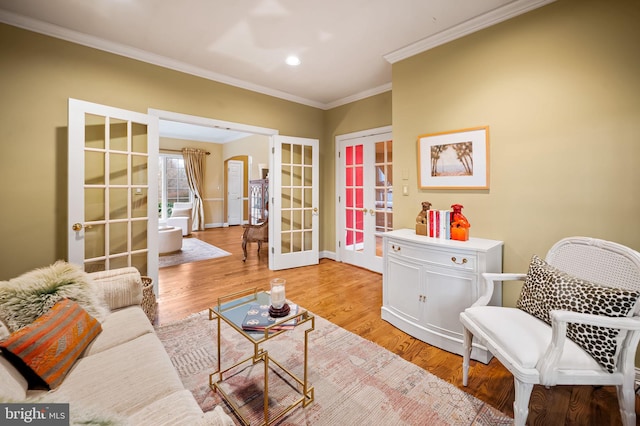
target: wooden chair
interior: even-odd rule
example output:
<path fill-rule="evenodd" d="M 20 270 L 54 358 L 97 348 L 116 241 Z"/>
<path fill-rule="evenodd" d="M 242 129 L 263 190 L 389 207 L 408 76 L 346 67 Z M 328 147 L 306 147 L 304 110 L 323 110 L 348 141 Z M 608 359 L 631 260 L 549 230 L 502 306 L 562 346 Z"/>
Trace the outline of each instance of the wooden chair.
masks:
<path fill-rule="evenodd" d="M 558 385 L 616 385 L 623 425 L 636 426 L 634 380 L 635 376 L 634 359 L 640 336 L 640 320 L 638 303 L 631 297 L 627 305 L 632 306 L 630 317 L 616 317 L 552 309 L 549 313 L 551 325 L 518 308 L 487 306 L 493 292 L 493 282 L 500 281 L 526 280 L 527 274 L 488 274 L 484 274 L 486 287 L 476 303 L 459 315 L 464 328 L 463 385 L 467 386 L 471 348 L 474 337 L 487 347 L 500 362 L 514 375 L 515 389 L 514 413 L 515 425 L 525 425 L 528 415 L 528 407 L 533 385 L 540 384 L 548 387 Z M 562 239 L 550 249 L 545 260 L 547 264 L 574 277 L 602 286 L 628 290 L 634 292 L 640 292 L 640 253 L 619 244 L 597 239 L 580 237 Z M 618 345 L 618 351 L 613 357 L 616 366 L 609 366 L 613 371 L 606 369 L 573 340 L 565 338 L 568 328 L 574 332 L 580 328 L 569 324 L 590 325 L 620 329 L 622 338 Z M 579 284 L 570 288 L 576 288 L 576 294 L 570 293 L 570 300 L 589 300 L 584 291 L 578 292 Z"/>
<path fill-rule="evenodd" d="M 258 242 L 258 249 L 257 251 L 259 255 L 262 245 L 263 241 L 268 243 L 268 217 L 267 220 L 261 224 L 257 225 L 251 225 L 247 224 L 243 225 L 244 230 L 242 240 L 243 258 L 243 262 L 245 262 L 247 258 L 247 243 L 252 242 Z"/>

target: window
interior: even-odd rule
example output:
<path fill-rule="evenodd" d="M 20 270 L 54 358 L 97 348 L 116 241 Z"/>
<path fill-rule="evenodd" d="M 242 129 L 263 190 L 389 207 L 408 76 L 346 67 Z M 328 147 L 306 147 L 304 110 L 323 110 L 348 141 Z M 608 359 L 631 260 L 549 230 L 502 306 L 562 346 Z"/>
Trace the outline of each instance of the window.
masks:
<path fill-rule="evenodd" d="M 189 188 L 185 170 L 183 157 L 179 155 L 174 155 L 160 154 L 159 158 L 158 179 L 159 206 L 158 210 L 159 218 L 164 219 L 170 217 L 173 206 L 175 202 L 192 202 L 193 200 L 191 192 Z"/>

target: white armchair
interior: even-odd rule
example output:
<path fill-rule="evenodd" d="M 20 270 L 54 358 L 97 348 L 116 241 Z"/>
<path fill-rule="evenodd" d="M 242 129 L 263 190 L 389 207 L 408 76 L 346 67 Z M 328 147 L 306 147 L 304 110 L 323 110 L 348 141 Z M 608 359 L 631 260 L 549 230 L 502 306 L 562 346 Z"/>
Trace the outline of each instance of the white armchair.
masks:
<path fill-rule="evenodd" d="M 515 393 L 514 409 L 515 425 L 524 425 L 527 421 L 529 400 L 534 385 L 616 385 L 623 425 L 636 425 L 634 381 L 634 359 L 640 336 L 639 296 L 640 292 L 640 253 L 619 244 L 593 238 L 573 237 L 561 240 L 550 249 L 544 261 L 534 258 L 527 274 L 484 274 L 486 285 L 479 300 L 459 315 L 464 328 L 463 385 L 467 385 L 472 342 L 474 338 L 483 343 L 504 366 L 514 375 Z M 516 308 L 486 306 L 492 294 L 494 281 L 524 280 L 525 284 Z M 599 348 L 590 347 L 591 355 L 586 351 L 584 340 L 605 332 L 611 333 L 604 339 L 609 346 L 607 356 L 601 355 Z M 536 317 L 544 314 L 540 306 L 548 308 L 546 319 Z M 594 298 L 590 291 L 599 292 L 600 298 Z M 618 312 L 622 299 L 625 308 Z M 608 306 L 613 307 L 613 311 L 605 312 Z"/>
<path fill-rule="evenodd" d="M 173 205 L 171 217 L 167 218 L 166 222 L 168 226 L 177 227 L 182 229 L 182 235 L 186 236 L 191 234 L 193 221 L 192 216 L 192 203 L 185 203 L 177 202 Z"/>

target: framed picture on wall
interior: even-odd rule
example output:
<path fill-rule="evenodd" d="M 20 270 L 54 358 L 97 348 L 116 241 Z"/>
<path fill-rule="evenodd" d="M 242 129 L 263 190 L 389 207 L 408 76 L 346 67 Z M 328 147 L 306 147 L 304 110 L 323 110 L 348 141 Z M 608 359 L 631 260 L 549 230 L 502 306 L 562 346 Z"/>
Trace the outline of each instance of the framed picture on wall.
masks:
<path fill-rule="evenodd" d="M 489 126 L 478 127 L 437 133 L 420 135 L 417 142 L 418 148 L 418 164 L 419 185 L 420 189 L 489 189 Z"/>

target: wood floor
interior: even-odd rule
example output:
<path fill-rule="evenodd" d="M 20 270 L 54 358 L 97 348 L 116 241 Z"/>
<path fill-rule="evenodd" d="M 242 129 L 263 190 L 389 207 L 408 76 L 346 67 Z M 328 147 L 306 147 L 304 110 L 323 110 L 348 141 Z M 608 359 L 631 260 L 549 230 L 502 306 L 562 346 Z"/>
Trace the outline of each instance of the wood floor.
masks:
<path fill-rule="evenodd" d="M 159 312 L 157 323 L 164 324 L 206 309 L 216 303 L 217 297 L 249 288 L 267 289 L 270 278 L 278 276 L 287 279 L 287 297 L 320 316 L 397 354 L 509 415 L 513 416 L 514 385 L 512 376 L 495 358 L 487 365 L 472 360 L 468 387 L 462 387 L 461 357 L 428 345 L 402 332 L 381 319 L 382 291 L 382 275 L 327 259 L 321 260 L 319 265 L 280 271 L 269 271 L 266 244 L 258 257 L 256 244 L 248 244 L 249 254 L 246 263 L 242 262 L 241 227 L 211 229 L 195 233 L 193 237 L 203 240 L 232 253 L 227 257 L 162 268 L 159 275 Z M 614 387 L 562 386 L 547 389 L 536 385 L 531 398 L 529 421 L 530 425 L 620 425 L 621 421 Z M 640 398 L 636 396 L 636 413 L 640 408 Z"/>

